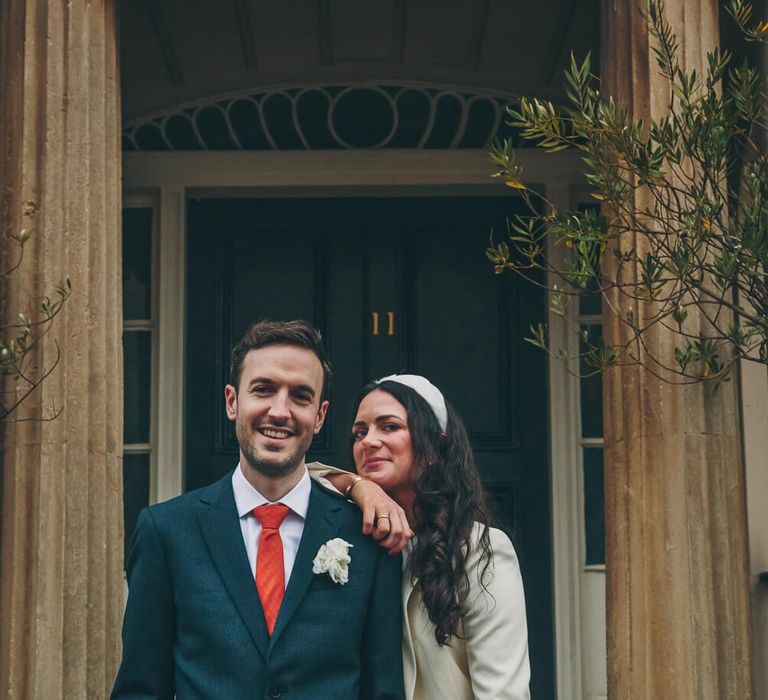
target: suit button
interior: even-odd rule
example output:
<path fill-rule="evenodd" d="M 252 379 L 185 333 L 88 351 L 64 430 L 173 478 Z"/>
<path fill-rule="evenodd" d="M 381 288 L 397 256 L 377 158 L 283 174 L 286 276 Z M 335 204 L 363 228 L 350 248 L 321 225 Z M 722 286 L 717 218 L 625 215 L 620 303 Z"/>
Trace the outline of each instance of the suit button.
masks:
<path fill-rule="evenodd" d="M 277 688 L 271 688 L 269 691 L 269 697 L 272 698 L 279 698 L 283 695 L 282 694 L 281 690 Z"/>

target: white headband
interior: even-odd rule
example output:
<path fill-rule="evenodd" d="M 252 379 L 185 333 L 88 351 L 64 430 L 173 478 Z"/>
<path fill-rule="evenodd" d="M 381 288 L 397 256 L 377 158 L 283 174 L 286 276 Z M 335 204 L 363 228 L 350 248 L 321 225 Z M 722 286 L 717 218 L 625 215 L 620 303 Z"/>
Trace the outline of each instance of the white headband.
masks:
<path fill-rule="evenodd" d="M 445 400 L 439 389 L 423 376 L 410 374 L 394 374 L 374 381 L 378 384 L 382 382 L 389 381 L 395 382 L 409 387 L 422 397 L 429 405 L 433 412 L 443 433 L 447 431 L 447 410 Z"/>

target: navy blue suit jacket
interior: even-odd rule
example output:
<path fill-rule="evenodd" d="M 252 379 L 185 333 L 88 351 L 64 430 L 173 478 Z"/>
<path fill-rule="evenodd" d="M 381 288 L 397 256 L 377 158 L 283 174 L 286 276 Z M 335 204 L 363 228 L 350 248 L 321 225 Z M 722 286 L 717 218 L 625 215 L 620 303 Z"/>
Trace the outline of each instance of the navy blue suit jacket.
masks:
<path fill-rule="evenodd" d="M 401 639 L 400 557 L 392 558 L 370 538 L 362 536 L 359 510 L 345 501 L 322 491 L 313 483 L 302 539 L 272 637 L 269 637 L 243 540 L 229 474 L 215 484 L 141 511 L 127 564 L 129 593 L 123 628 L 123 658 L 112 694 L 113 700 L 190 700 L 239 700 L 283 697 L 289 700 L 366 700 L 403 698 Z M 339 536 L 352 544 L 348 584 L 334 584 L 327 574 L 312 574 L 312 562 L 321 544 Z"/>

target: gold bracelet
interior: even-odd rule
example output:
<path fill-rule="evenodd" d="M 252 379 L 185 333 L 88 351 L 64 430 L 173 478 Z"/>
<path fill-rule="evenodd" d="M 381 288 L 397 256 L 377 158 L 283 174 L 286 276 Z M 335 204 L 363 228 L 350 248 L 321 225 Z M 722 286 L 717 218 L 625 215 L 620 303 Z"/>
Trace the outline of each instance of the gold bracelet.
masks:
<path fill-rule="evenodd" d="M 351 500 L 350 495 L 353 489 L 357 484 L 366 479 L 359 475 L 354 475 L 354 480 L 345 490 L 345 497 Z"/>

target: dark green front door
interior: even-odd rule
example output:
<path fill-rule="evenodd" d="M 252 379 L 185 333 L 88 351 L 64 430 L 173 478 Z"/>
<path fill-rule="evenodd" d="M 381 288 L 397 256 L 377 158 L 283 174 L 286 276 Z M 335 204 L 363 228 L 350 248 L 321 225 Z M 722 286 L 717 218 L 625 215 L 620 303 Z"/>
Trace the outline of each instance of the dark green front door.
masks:
<path fill-rule="evenodd" d="M 454 197 L 446 198 L 212 200 L 191 200 L 188 211 L 187 346 L 185 398 L 185 489 L 190 490 L 216 480 L 238 462 L 233 425 L 225 417 L 223 389 L 228 377 L 228 352 L 252 320 L 305 318 L 322 329 L 335 374 L 327 425 L 313 443 L 309 458 L 348 468 L 350 404 L 360 387 L 371 379 L 402 371 L 424 374 L 440 387 L 467 423 L 481 472 L 495 505 L 498 522 L 509 532 L 519 553 L 526 588 L 533 681 L 531 696 L 537 700 L 554 697 L 547 418 L 547 383 L 545 357 L 522 339 L 531 323 L 542 321 L 545 311 L 542 292 L 510 275 L 495 277 L 483 253 L 491 229 L 503 233 L 505 217 L 521 206 L 514 198 Z"/>

